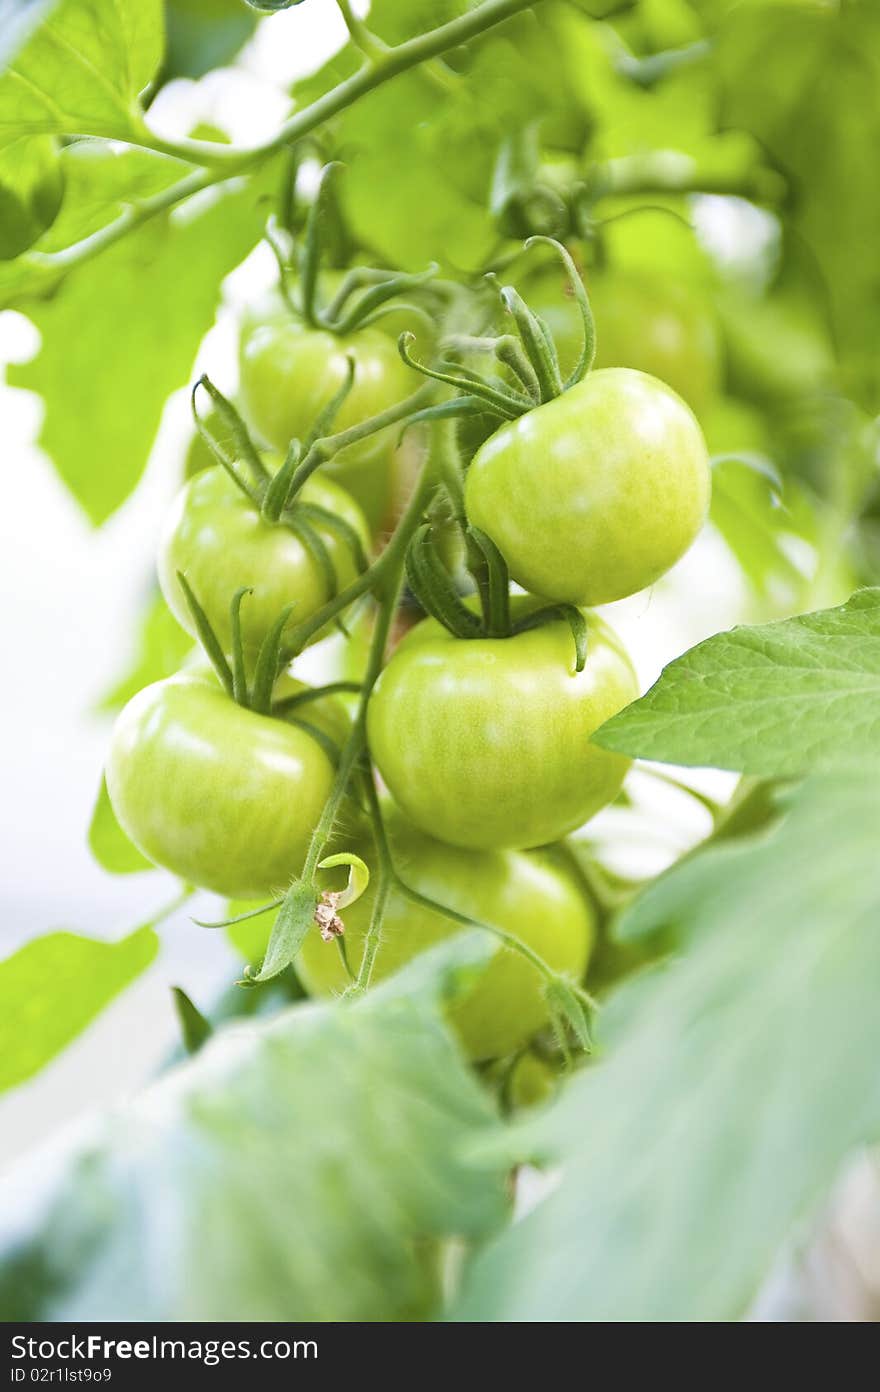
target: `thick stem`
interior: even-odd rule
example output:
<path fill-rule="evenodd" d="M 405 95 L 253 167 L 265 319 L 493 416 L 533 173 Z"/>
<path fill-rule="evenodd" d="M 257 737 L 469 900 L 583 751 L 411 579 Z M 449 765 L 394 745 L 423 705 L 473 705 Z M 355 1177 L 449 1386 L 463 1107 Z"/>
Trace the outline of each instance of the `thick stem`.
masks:
<path fill-rule="evenodd" d="M 407 507 L 383 555 L 368 574 L 372 576 L 372 587 L 376 589 L 379 600 L 379 608 L 370 647 L 366 671 L 351 732 L 342 750 L 333 788 L 313 834 L 301 878 L 308 883 L 313 879 L 331 834 L 350 779 L 365 747 L 367 706 L 372 689 L 380 673 L 401 586 L 407 545 L 420 522 L 426 501 L 434 485 L 432 469 L 426 464 Z"/>

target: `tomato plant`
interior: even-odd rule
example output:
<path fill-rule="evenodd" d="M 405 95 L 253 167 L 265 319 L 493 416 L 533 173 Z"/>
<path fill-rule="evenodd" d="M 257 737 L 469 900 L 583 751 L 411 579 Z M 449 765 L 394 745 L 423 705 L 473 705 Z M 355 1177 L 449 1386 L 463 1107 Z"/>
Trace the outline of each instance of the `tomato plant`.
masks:
<path fill-rule="evenodd" d="M 421 893 L 470 916 L 497 924 L 536 950 L 548 964 L 579 979 L 584 973 L 594 934 L 593 910 L 574 869 L 542 853 L 483 852 L 450 846 L 418 832 L 398 816 L 389 820 L 390 839 L 406 882 Z M 513 1055 L 550 1017 L 539 974 L 523 956 L 501 945 L 482 976 L 451 1010 L 451 1018 L 470 1056 L 479 1059 Z M 376 982 L 393 973 L 414 956 L 456 932 L 456 924 L 437 910 L 409 902 L 403 895 L 393 893 L 385 914 L 382 939 L 373 970 Z M 307 940 L 296 963 L 297 972 L 311 994 L 341 993 L 347 983 L 346 969 L 337 951 L 314 934 Z M 358 973 L 375 901 L 373 888 L 346 912 L 346 955 L 351 971 Z M 370 846 L 359 846 L 363 858 L 371 858 Z"/>
<path fill-rule="evenodd" d="M 0 9 L 0 290 L 5 507 L 0 512 L 7 717 L 0 725 L 6 935 L 0 981 L 0 1159 L 111 1100 L 116 1114 L 39 1165 L 0 1191 L 0 1316 L 5 1322 L 346 1323 L 456 1324 L 866 1319 L 880 1307 L 875 1269 L 877 1104 L 880 584 L 879 200 L 867 170 L 880 140 L 880 6 L 752 0 L 746 5 L 519 0 L 41 0 Z M 86 839 L 70 828 L 97 788 Z M 104 1010 L 149 968 L 142 994 Z"/>

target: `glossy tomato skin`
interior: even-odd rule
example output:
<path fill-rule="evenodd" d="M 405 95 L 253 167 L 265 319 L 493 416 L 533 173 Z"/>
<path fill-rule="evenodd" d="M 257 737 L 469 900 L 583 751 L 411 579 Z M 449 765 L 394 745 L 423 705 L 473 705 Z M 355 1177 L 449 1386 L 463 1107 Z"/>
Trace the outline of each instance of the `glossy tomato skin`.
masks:
<path fill-rule="evenodd" d="M 308 618 L 330 598 L 324 574 L 298 537 L 287 527 L 266 522 L 220 465 L 198 473 L 184 487 L 173 505 L 160 540 L 158 566 L 160 584 L 167 603 L 184 629 L 194 634 L 194 625 L 176 573 L 182 571 L 227 653 L 231 650 L 230 601 L 239 586 L 251 586 L 254 592 L 243 599 L 240 613 L 245 654 L 252 663 L 266 634 L 287 604 L 296 603 L 288 624 L 292 627 Z M 313 477 L 302 487 L 301 500 L 323 507 L 350 523 L 365 549 L 369 544 L 368 529 L 361 510 L 345 491 L 329 479 Z M 354 579 L 358 569 L 350 547 L 332 530 L 315 524 L 333 561 L 340 590 Z"/>
<path fill-rule="evenodd" d="M 301 869 L 311 834 L 333 784 L 334 767 L 319 743 L 305 731 L 282 720 L 258 715 L 235 704 L 214 677 L 187 670 L 144 689 L 125 706 L 114 726 L 106 769 L 107 785 L 114 811 L 126 834 L 148 858 L 190 883 L 231 898 L 259 898 L 284 889 Z"/>
<path fill-rule="evenodd" d="M 417 827 L 453 845 L 478 849 L 525 848 L 551 843 L 579 827 L 618 793 L 629 761 L 589 743 L 593 731 L 638 695 L 637 680 L 618 637 L 595 615 L 589 614 L 588 657 L 583 671 L 576 674 L 573 639 L 567 623 L 558 620 L 508 639 L 455 639 L 433 619 L 421 622 L 403 640 L 375 686 L 368 707 L 368 737 L 374 761 L 398 806 Z"/>
<path fill-rule="evenodd" d="M 650 586 L 686 552 L 706 519 L 710 495 L 710 470 L 706 445 L 696 418 L 681 398 L 656 379 L 628 368 L 596 370 L 561 396 L 500 427 L 476 453 L 466 479 L 466 506 L 471 521 L 490 536 L 506 558 L 512 577 L 527 590 L 558 602 L 593 605 L 617 600 Z"/>
<path fill-rule="evenodd" d="M 419 379 L 401 360 L 395 342 L 377 328 L 367 327 L 345 337 L 309 327 L 289 313 L 256 325 L 247 325 L 242 334 L 240 350 L 241 392 L 246 415 L 259 435 L 271 446 L 285 453 L 291 438 L 306 439 L 321 412 L 346 382 L 349 356 L 355 361 L 354 383 L 336 418 L 334 429 L 341 432 L 401 402 L 419 386 Z M 394 479 L 394 459 L 399 431 L 391 427 L 348 447 L 323 466 L 325 473 L 344 485 L 360 503 L 374 528 L 382 523 L 391 503 Z"/>
<path fill-rule="evenodd" d="M 596 328 L 596 368 L 629 367 L 659 378 L 681 396 L 699 416 L 711 405 L 721 388 L 722 358 L 719 329 L 713 312 L 696 290 L 682 283 L 632 272 L 608 270 L 588 274 L 586 281 Z M 544 318 L 554 336 L 564 374 L 570 373 L 578 359 L 583 341 L 581 317 L 562 268 L 552 264 L 532 274 L 522 291 L 531 307 Z"/>
<path fill-rule="evenodd" d="M 543 852 L 475 851 L 444 845 L 409 826 L 398 814 L 387 820 L 395 861 L 404 881 L 431 898 L 512 933 L 539 953 L 550 966 L 579 980 L 584 974 L 595 933 L 594 913 L 575 874 Z M 450 1017 L 470 1057 L 480 1059 L 510 1055 L 549 1020 L 538 973 L 519 953 L 501 946 L 476 984 L 450 1008 Z M 381 941 L 373 972 L 374 984 L 397 970 L 418 953 L 463 929 L 437 912 L 417 906 L 392 892 L 383 923 Z M 311 933 L 296 963 L 298 975 L 311 995 L 341 993 L 348 983 L 337 949 Z M 348 962 L 354 973 L 359 967 L 374 896 L 372 885 L 365 896 L 343 912 Z M 359 850 L 369 864 L 375 858 L 368 844 Z"/>

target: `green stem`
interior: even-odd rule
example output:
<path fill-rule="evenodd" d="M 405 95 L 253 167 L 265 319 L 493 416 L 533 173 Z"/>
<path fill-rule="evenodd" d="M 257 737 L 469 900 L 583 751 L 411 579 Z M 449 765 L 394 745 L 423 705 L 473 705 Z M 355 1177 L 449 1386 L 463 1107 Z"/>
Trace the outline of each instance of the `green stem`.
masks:
<path fill-rule="evenodd" d="M 362 52 L 367 59 L 374 63 L 380 61 L 388 52 L 388 46 L 371 31 L 364 22 L 354 14 L 350 0 L 336 0 L 337 6 L 341 14 L 353 44 Z"/>
<path fill-rule="evenodd" d="M 402 582 L 406 550 L 410 539 L 420 522 L 427 499 L 434 484 L 432 468 L 426 464 L 404 513 L 383 555 L 370 572 L 380 601 L 365 673 L 351 732 L 342 750 L 334 784 L 311 839 L 301 877 L 307 884 L 313 880 L 333 828 L 350 779 L 366 745 L 366 723 L 367 707 L 372 688 L 380 673 Z"/>

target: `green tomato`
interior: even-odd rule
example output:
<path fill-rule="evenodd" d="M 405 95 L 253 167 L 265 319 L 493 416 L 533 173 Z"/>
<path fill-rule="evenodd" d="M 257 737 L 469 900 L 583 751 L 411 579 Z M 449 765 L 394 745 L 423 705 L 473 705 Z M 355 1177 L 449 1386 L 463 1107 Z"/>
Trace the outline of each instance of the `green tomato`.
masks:
<path fill-rule="evenodd" d="M 609 271 L 589 275 L 588 287 L 596 328 L 596 368 L 629 367 L 659 378 L 681 396 L 698 415 L 708 407 L 718 393 L 722 376 L 720 338 L 716 322 L 702 297 L 685 284 L 639 274 Z M 574 369 L 584 340 L 581 318 L 562 267 L 550 266 L 538 271 L 522 290 L 530 306 L 544 318 L 553 333 L 564 375 Z"/>
<path fill-rule="evenodd" d="M 302 729 L 283 720 L 256 714 L 234 703 L 213 676 L 197 671 L 186 671 L 145 688 L 125 706 L 114 726 L 106 769 L 107 789 L 118 821 L 134 844 L 151 860 L 193 884 L 231 898 L 256 899 L 282 891 L 301 868 L 313 830 L 334 782 L 334 767 L 320 743 Z"/>
<path fill-rule="evenodd" d="M 230 601 L 240 585 L 253 587 L 253 594 L 244 597 L 240 611 L 243 643 L 248 660 L 252 663 L 266 634 L 287 604 L 296 603 L 288 624 L 291 628 L 307 619 L 330 598 L 325 577 L 318 563 L 290 528 L 265 521 L 220 465 L 200 472 L 185 485 L 174 504 L 159 544 L 158 577 L 167 603 L 185 631 L 195 634 L 195 627 L 176 573 L 182 571 L 227 653 L 231 651 Z M 350 524 L 366 548 L 370 543 L 363 512 L 344 490 L 329 479 L 312 476 L 301 490 L 302 501 L 323 507 Z M 354 580 L 358 570 L 350 547 L 334 530 L 315 524 L 335 567 L 339 590 Z"/>
<path fill-rule="evenodd" d="M 638 696 L 636 676 L 619 639 L 597 616 L 588 613 L 588 653 L 584 670 L 576 674 L 573 639 L 566 621 L 559 620 L 506 639 L 456 639 L 434 620 L 422 621 L 404 638 L 377 682 L 368 704 L 368 737 L 374 761 L 397 804 L 418 827 L 453 845 L 486 849 L 533 847 L 555 841 L 584 823 L 618 793 L 629 761 L 589 743 L 594 730 Z M 537 607 L 535 601 L 524 599 L 514 607 L 518 614 Z"/>
<path fill-rule="evenodd" d="M 387 822 L 395 860 L 405 882 L 422 893 L 465 914 L 505 929 L 538 952 L 551 967 L 579 980 L 584 973 L 595 933 L 594 913 L 576 877 L 544 853 L 465 850 L 440 843 L 406 825 L 402 818 L 393 815 Z M 523 956 L 502 945 L 472 988 L 449 1008 L 450 1018 L 471 1058 L 503 1057 L 517 1050 L 549 1020 L 540 975 Z M 397 970 L 418 953 L 463 929 L 440 913 L 417 905 L 392 892 L 387 906 L 373 972 L 374 984 Z M 297 974 L 311 995 L 339 994 L 349 983 L 338 950 L 314 932 L 308 937 L 296 963 Z M 376 891 L 372 884 L 365 895 L 342 913 L 349 968 L 357 973 Z M 368 863 L 374 858 L 369 847 L 359 848 Z"/>
<path fill-rule="evenodd" d="M 395 342 L 377 328 L 367 327 L 344 337 L 307 326 L 289 313 L 258 324 L 246 323 L 240 342 L 240 380 L 245 413 L 258 434 L 272 446 L 285 452 L 292 438 L 306 439 L 321 412 L 346 382 L 349 356 L 355 361 L 353 386 L 339 410 L 333 429 L 338 432 L 357 425 L 399 403 L 419 387 L 419 377 L 401 361 Z M 400 428 L 392 426 L 346 448 L 324 466 L 325 472 L 348 488 L 364 510 L 373 528 L 380 526 L 389 512 L 394 490 L 394 457 Z"/>
<path fill-rule="evenodd" d="M 513 578 L 527 590 L 555 601 L 594 605 L 614 601 L 650 586 L 686 552 L 706 518 L 710 494 L 709 460 L 700 427 L 687 405 L 664 384 L 642 373 L 622 368 L 597 370 L 561 396 L 500 427 L 476 453 L 466 479 L 466 506 L 471 522 L 486 532 L 503 553 Z"/>

